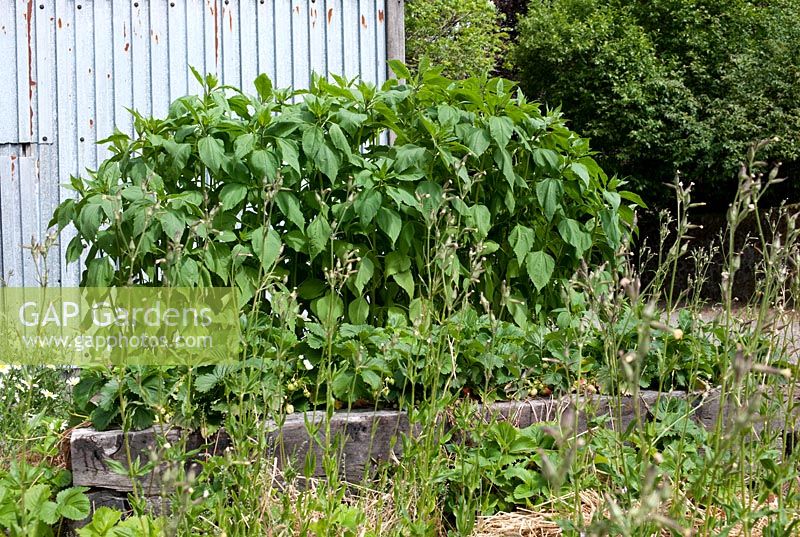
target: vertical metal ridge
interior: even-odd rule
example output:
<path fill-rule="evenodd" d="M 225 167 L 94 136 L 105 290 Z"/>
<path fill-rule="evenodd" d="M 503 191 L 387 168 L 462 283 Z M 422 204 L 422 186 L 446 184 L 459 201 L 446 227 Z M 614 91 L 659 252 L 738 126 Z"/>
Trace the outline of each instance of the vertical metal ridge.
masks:
<path fill-rule="evenodd" d="M 201 92 L 188 67 L 195 66 L 201 74 L 211 73 L 251 94 L 254 76 L 266 72 L 278 87 L 307 86 L 313 72 L 323 76 L 335 74 L 351 78 L 360 74 L 364 80 L 380 85 L 386 76 L 382 65 L 398 44 L 392 44 L 390 6 L 396 11 L 401 0 L 262 0 L 207 0 L 0 0 L 0 55 L 8 60 L 0 66 L 0 76 L 7 90 L 0 93 L 0 272 L 4 279 L 12 272 L 8 285 L 36 285 L 36 268 L 28 251 L 21 248 L 32 240 L 43 241 L 54 206 L 74 193 L 63 187 L 71 175 L 83 175 L 86 167 L 96 168 L 109 154 L 95 142 L 110 135 L 115 127 L 133 136 L 133 121 L 126 108 L 138 109 L 142 114 L 165 117 L 169 104 L 181 95 Z M 50 285 L 78 285 L 81 265 L 63 263 L 66 248 L 76 231 L 70 227 L 64 232 L 48 258 Z"/>

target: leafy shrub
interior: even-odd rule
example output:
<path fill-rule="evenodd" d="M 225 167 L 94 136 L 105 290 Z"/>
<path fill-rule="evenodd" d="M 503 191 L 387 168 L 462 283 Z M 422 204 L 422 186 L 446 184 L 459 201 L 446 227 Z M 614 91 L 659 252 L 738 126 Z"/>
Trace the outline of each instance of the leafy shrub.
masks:
<path fill-rule="evenodd" d="M 472 299 L 476 305 L 482 295 L 497 315 L 511 314 L 520 326 L 529 319 L 529 307 L 552 307 L 561 301 L 559 287 L 585 261 L 611 261 L 631 228 L 637 195 L 617 191 L 620 181 L 608 179 L 592 158 L 587 141 L 566 128 L 559 114 L 544 114 L 505 81 L 472 79 L 453 82 L 431 69 L 414 76 L 397 62 L 393 66 L 406 85 L 390 80 L 379 90 L 367 84 L 317 79 L 308 92 L 275 91 L 264 74 L 256 80 L 257 97 L 219 86 L 213 77 L 205 77 L 203 97 L 185 96 L 172 104 L 167 119 L 135 117 L 136 139 L 118 132 L 106 140 L 114 154 L 86 179 L 71 179 L 78 198 L 62 202 L 51 221 L 61 230 L 73 223 L 78 233 L 66 248 L 67 261 L 76 261 L 88 246 L 81 285 L 236 286 L 247 303 L 268 275 L 284 280 L 289 290 L 296 289 L 302 305 L 326 322 L 344 318 L 355 324 L 369 322 L 380 327 L 391 309 L 419 312 L 429 300 L 452 308 L 452 289 L 475 289 Z M 336 286 L 331 274 L 346 273 L 345 286 Z M 439 291 L 431 273 L 450 283 Z M 397 137 L 393 146 L 383 143 L 389 130 Z"/>
<path fill-rule="evenodd" d="M 800 30 L 794 22 L 800 14 L 800 2 L 793 0 L 762 2 L 743 0 L 623 2 L 618 0 L 558 0 L 530 3 L 528 15 L 520 21 L 520 40 L 513 54 L 525 91 L 553 106 L 562 106 L 578 131 L 587 136 L 604 156 L 602 164 L 615 173 L 634 177 L 637 191 L 648 191 L 652 200 L 661 183 L 669 182 L 679 168 L 687 180 L 697 182 L 704 201 L 729 202 L 735 190 L 735 166 L 753 140 L 775 135 L 782 138 L 767 157 L 793 160 L 799 157 L 800 94 L 796 82 L 800 66 Z M 727 186 L 731 195 L 719 197 Z"/>
<path fill-rule="evenodd" d="M 485 0 L 411 0 L 406 3 L 406 49 L 409 65 L 416 67 L 424 56 L 431 62 L 442 67 L 446 76 L 457 78 L 467 78 L 471 76 L 484 76 L 493 71 L 497 60 L 503 48 L 503 40 L 505 36 L 501 28 L 502 17 L 498 12 L 492 2 Z"/>

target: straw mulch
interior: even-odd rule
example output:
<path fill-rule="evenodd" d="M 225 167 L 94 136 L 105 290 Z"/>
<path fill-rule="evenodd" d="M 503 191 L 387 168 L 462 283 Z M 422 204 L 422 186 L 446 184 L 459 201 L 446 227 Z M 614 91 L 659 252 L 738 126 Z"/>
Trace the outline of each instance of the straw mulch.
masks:
<path fill-rule="evenodd" d="M 521 509 L 515 512 L 501 513 L 479 519 L 472 537 L 562 537 L 562 531 L 556 520 L 565 518 L 564 512 L 533 511 Z M 604 508 L 604 498 L 598 493 L 594 491 L 584 491 L 580 493 L 581 507 L 584 523 L 588 525 L 599 511 L 603 517 L 608 515 Z M 695 513 L 688 514 L 693 520 L 692 529 L 685 528 L 686 535 L 700 535 L 705 521 L 709 513 L 702 509 L 696 509 Z M 762 533 L 768 522 L 769 518 L 765 517 L 760 519 L 748 533 L 749 537 L 762 537 Z M 746 534 L 741 524 L 737 524 L 727 535 L 731 537 L 741 537 Z M 715 509 L 714 515 L 719 521 L 725 518 L 723 512 Z M 665 537 L 673 536 L 675 533 L 665 528 L 660 534 Z M 754 506 L 753 511 L 766 506 Z M 776 507 L 778 502 L 774 501 L 771 506 Z"/>

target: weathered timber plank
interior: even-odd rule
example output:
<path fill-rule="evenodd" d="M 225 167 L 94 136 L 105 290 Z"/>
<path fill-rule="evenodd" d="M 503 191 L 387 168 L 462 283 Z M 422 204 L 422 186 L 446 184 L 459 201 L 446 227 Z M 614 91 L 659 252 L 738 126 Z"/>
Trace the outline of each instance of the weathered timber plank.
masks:
<path fill-rule="evenodd" d="M 301 471 L 309 454 L 315 459 L 314 477 L 323 477 L 322 459 L 324 451 L 338 438 L 339 458 L 341 475 L 347 481 L 358 482 L 371 473 L 377 464 L 400 455 L 400 438 L 410 430 L 407 414 L 397 410 L 335 412 L 326 426 L 324 412 L 288 415 L 280 428 L 274 422 L 268 426 L 265 441 L 268 450 L 263 456 L 276 460 L 280 469 L 290 464 Z M 588 396 L 494 403 L 480 407 L 487 419 L 505 419 L 519 427 L 550 421 L 562 421 L 567 408 L 579 408 L 578 412 L 566 414 L 574 416 L 577 432 L 584 432 L 595 417 L 608 416 L 607 425 L 622 432 L 636 422 L 637 412 L 645 422 L 652 418 L 652 409 L 660 398 L 688 399 L 694 409 L 693 419 L 708 429 L 715 427 L 719 416 L 723 414 L 723 425 L 730 428 L 736 420 L 741 421 L 747 404 L 731 398 L 726 401 L 724 414 L 720 412 L 720 395 L 718 389 L 700 393 L 642 391 L 638 398 L 628 397 Z M 71 445 L 73 484 L 122 491 L 134 490 L 130 479 L 112 472 L 104 461 L 110 459 L 126 464 L 128 450 L 132 460 L 148 461 L 160 435 L 173 444 L 183 436 L 188 450 L 208 445 L 208 452 L 216 453 L 230 445 L 224 432 L 209 440 L 203 440 L 198 433 L 187 433 L 176 430 L 158 431 L 151 429 L 127 434 L 127 449 L 122 431 L 97 432 L 91 429 L 79 429 L 73 432 Z M 762 401 L 781 401 L 781 407 L 793 409 L 789 416 L 764 413 L 768 418 L 751 419 L 754 432 L 759 433 L 768 422 L 772 430 L 793 432 L 800 407 L 800 389 L 791 395 L 793 401 L 787 404 L 788 390 L 762 394 Z M 138 483 L 144 493 L 155 495 L 172 489 L 169 466 L 162 465 Z"/>
<path fill-rule="evenodd" d="M 342 476 L 349 481 L 360 481 L 380 462 L 388 460 L 392 453 L 399 454 L 401 433 L 407 433 L 409 429 L 407 416 L 401 411 L 353 411 L 335 413 L 326 428 L 324 412 L 288 415 L 280 428 L 274 425 L 266 437 L 267 452 L 264 456 L 277 459 L 280 468 L 292 463 L 301 470 L 308 454 L 313 455 L 316 468 L 313 476 L 319 477 L 324 475 L 322 464 L 325 447 L 333 443 L 334 439 L 340 438 L 340 461 Z M 151 428 L 125 434 L 118 430 L 100 432 L 92 429 L 77 429 L 73 431 L 70 445 L 74 485 L 104 488 L 119 491 L 133 491 L 133 484 L 129 478 L 112 471 L 106 462 L 109 458 L 127 467 L 128 452 L 131 460 L 140 460 L 143 464 L 150 460 L 152 451 L 161 436 L 174 445 L 182 436 L 182 432 L 176 429 L 165 431 Z M 165 476 L 170 474 L 168 465 L 162 464 L 137 483 L 144 494 L 155 495 L 172 488 Z M 226 447 L 228 442 L 224 433 L 204 442 L 200 435 L 193 432 L 186 437 L 187 450 L 196 449 L 206 444 L 211 444 L 209 451 L 217 452 Z"/>

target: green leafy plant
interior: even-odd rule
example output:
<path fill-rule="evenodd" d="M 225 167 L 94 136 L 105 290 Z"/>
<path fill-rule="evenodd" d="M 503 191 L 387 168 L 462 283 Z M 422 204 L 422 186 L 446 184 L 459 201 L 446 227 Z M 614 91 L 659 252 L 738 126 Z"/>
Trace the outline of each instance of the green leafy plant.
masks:
<path fill-rule="evenodd" d="M 83 487 L 68 487 L 71 481 L 71 475 L 67 470 L 53 468 L 46 464 L 33 465 L 22 461 L 13 461 L 8 469 L 0 469 L 0 530 L 10 537 L 45 537 L 54 535 L 53 527 L 58 525 L 62 519 L 73 520 L 82 520 L 89 515 L 90 508 L 89 499 L 84 493 L 89 488 Z"/>
<path fill-rule="evenodd" d="M 148 515 L 127 517 L 123 519 L 121 512 L 107 507 L 101 507 L 94 512 L 91 522 L 77 530 L 77 536 L 82 537 L 162 537 L 166 529 L 165 519 L 152 517 Z"/>
<path fill-rule="evenodd" d="M 405 5 L 406 49 L 409 65 L 415 68 L 424 57 L 432 63 L 442 67 L 445 75 L 454 78 L 468 78 L 472 76 L 485 76 L 492 72 L 504 48 L 506 35 L 503 30 L 503 17 L 493 3 L 480 0 L 409 0 Z"/>
<path fill-rule="evenodd" d="M 390 80 L 379 90 L 367 84 L 316 79 L 310 91 L 292 94 L 274 90 L 265 75 L 257 78 L 258 97 L 218 86 L 212 76 L 204 80 L 205 95 L 177 99 L 165 120 L 135 116 L 136 139 L 117 133 L 107 140 L 113 155 L 85 180 L 72 178 L 78 199 L 62 202 L 51 221 L 61 229 L 73 223 L 78 232 L 67 248 L 67 261 L 75 261 L 88 246 L 82 285 L 236 286 L 246 303 L 254 296 L 265 273 L 286 279 L 287 288 L 296 290 L 302 305 L 327 324 L 338 319 L 382 325 L 391 309 L 419 311 L 425 301 L 453 303 L 452 285 L 436 289 L 428 276 L 432 262 L 458 289 L 475 280 L 474 304 L 482 294 L 496 314 L 510 314 L 521 326 L 540 308 L 558 305 L 560 284 L 585 260 L 614 262 L 616 250 L 631 231 L 637 196 L 617 189 L 622 183 L 607 178 L 591 157 L 588 142 L 566 128 L 558 113 L 544 114 L 506 81 L 478 79 L 451 81 L 430 68 L 414 76 L 400 63 L 391 64 L 405 84 Z M 334 289 L 326 274 L 339 266 L 348 272 L 345 285 Z M 391 130 L 396 141 L 391 146 L 381 143 Z"/>

